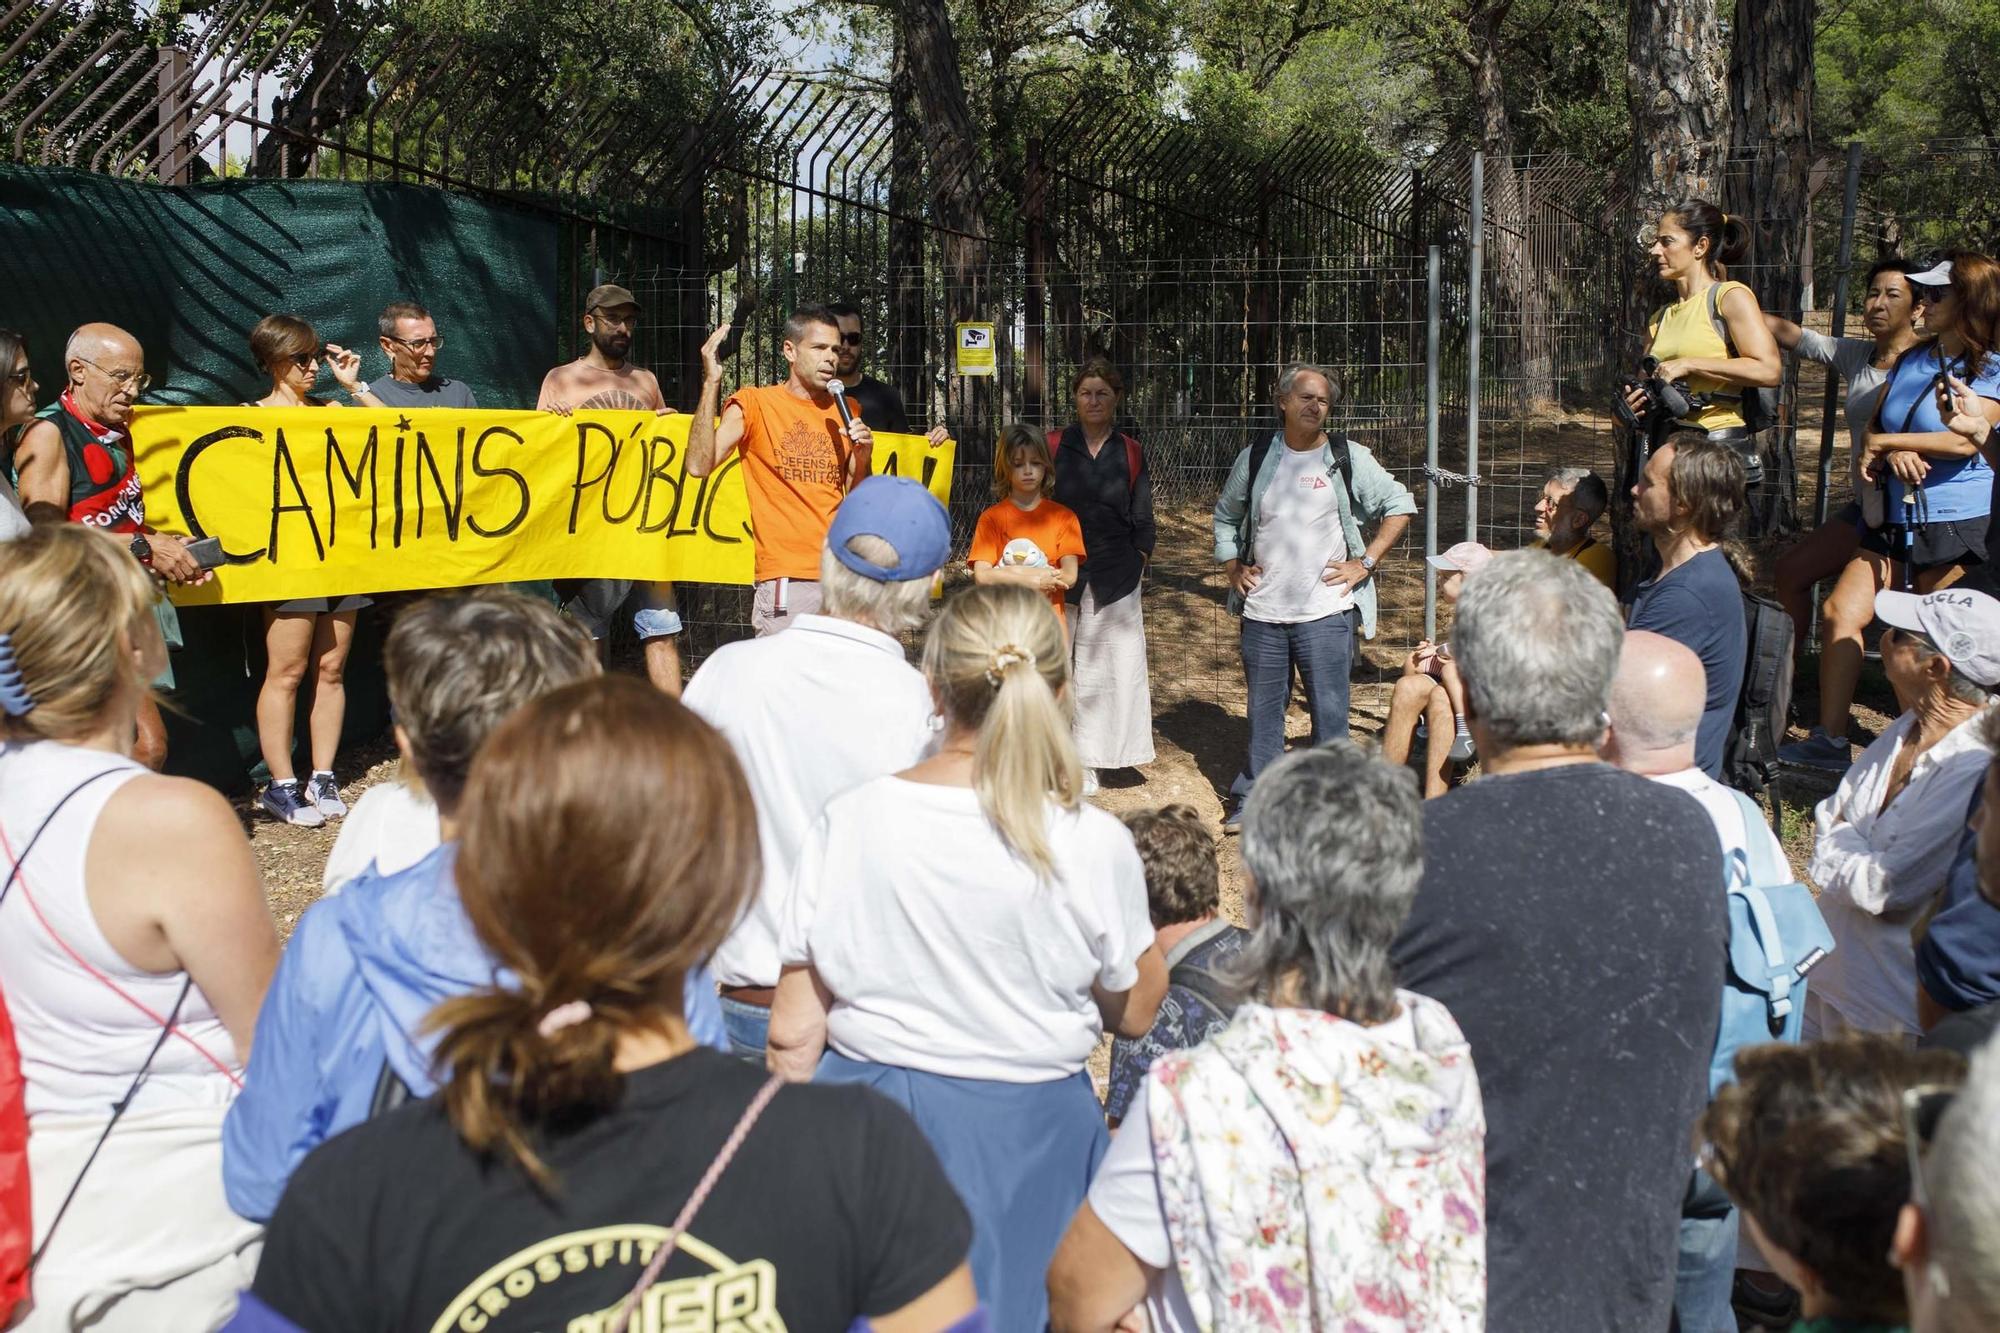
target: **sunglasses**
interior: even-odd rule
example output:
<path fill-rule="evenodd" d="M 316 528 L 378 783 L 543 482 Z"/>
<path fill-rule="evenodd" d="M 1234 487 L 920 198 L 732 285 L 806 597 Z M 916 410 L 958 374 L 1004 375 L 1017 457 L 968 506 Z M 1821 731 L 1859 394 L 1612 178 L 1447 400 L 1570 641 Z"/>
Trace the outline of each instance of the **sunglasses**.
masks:
<path fill-rule="evenodd" d="M 1951 289 L 1949 284 L 1939 284 L 1919 283 L 1913 285 L 1916 299 L 1919 303 L 1934 304 L 1940 301 L 1950 294 Z"/>
<path fill-rule="evenodd" d="M 6 382 L 23 388 L 32 378 L 31 369 L 23 368 L 8 372 L 5 377 Z"/>
<path fill-rule="evenodd" d="M 322 346 L 310 352 L 292 355 L 289 360 L 297 369 L 304 370 L 311 368 L 326 360 L 328 355 L 326 348 Z"/>
<path fill-rule="evenodd" d="M 844 345 L 853 346 L 860 346 L 864 337 L 859 333 L 844 333 L 840 335 L 840 340 Z"/>

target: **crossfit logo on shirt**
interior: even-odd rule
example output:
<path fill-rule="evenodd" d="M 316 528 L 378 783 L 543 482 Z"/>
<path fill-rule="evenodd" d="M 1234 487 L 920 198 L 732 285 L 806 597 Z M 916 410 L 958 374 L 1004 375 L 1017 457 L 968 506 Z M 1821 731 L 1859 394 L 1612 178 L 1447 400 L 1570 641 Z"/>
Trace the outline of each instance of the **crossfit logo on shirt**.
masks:
<path fill-rule="evenodd" d="M 487 1270 L 461 1292 L 431 1326 L 431 1333 L 534 1333 L 558 1326 L 566 1333 L 605 1333 L 630 1289 L 667 1235 L 666 1227 L 630 1224 L 569 1233 L 520 1251 Z M 776 1308 L 774 1267 L 763 1258 L 739 1264 L 694 1237 L 682 1235 L 676 1249 L 712 1269 L 709 1273 L 657 1282 L 641 1300 L 628 1327 L 630 1333 L 785 1333 L 785 1325 Z M 573 1278 L 581 1278 L 571 1299 L 562 1289 Z M 599 1309 L 598 1304 L 615 1285 L 615 1298 Z"/>

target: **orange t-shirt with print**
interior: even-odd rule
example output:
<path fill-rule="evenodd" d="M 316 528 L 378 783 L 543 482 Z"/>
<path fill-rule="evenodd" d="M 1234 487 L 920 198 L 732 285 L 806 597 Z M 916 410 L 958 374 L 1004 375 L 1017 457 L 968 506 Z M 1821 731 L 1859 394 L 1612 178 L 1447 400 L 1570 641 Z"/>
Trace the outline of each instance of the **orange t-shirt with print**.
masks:
<path fill-rule="evenodd" d="M 739 444 L 755 542 L 754 578 L 758 583 L 778 578 L 818 580 L 823 543 L 835 512 L 845 495 L 849 449 L 836 408 L 830 400 L 823 408 L 792 394 L 785 384 L 739 389 L 727 402 L 741 407 L 746 428 Z M 858 418 L 861 409 L 850 396 L 849 407 Z"/>
<path fill-rule="evenodd" d="M 1082 559 L 1086 553 L 1078 517 L 1072 510 L 1045 497 L 1031 510 L 1023 510 L 1010 499 L 1003 499 L 983 512 L 977 523 L 967 560 L 987 563 L 999 567 L 1042 564 L 1055 569 L 1067 555 Z M 1047 593 L 1060 619 L 1064 616 L 1064 594 L 1060 589 Z"/>

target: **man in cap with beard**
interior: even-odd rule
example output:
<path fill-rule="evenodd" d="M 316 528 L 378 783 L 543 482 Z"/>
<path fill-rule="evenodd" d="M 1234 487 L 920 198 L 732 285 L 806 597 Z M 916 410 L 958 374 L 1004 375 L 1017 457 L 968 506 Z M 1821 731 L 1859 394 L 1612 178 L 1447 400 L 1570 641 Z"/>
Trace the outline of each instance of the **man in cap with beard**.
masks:
<path fill-rule="evenodd" d="M 548 372 L 541 386 L 536 409 L 566 415 L 579 410 L 639 410 L 664 415 L 676 410 L 666 404 L 655 374 L 628 361 L 641 309 L 631 291 L 616 284 L 602 284 L 587 293 L 582 323 L 591 340 L 585 354 Z M 681 682 L 677 637 L 682 629 L 672 583 L 596 578 L 559 582 L 565 597 L 564 610 L 586 628 L 601 645 L 618 615 L 629 610 L 644 652 L 648 677 L 657 688 L 677 697 Z"/>

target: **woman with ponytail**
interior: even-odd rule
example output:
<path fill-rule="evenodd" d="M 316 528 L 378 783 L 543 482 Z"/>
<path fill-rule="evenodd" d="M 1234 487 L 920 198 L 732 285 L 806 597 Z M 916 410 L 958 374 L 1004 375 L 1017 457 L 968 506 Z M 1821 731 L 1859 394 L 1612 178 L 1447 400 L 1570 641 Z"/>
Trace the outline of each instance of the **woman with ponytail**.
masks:
<path fill-rule="evenodd" d="M 863 1319 L 887 1333 L 945 1330 L 974 1312 L 967 1219 L 930 1150 L 903 1112 L 855 1088 L 785 1088 L 739 1060 L 696 1043 L 683 1016 L 683 980 L 724 937 L 749 899 L 759 875 L 758 829 L 747 783 L 725 739 L 683 706 L 635 678 L 581 680 L 527 704 L 488 738 L 474 760 L 464 799 L 456 880 L 467 919 L 499 965 L 493 984 L 438 1006 L 440 1096 L 381 1116 L 323 1145 L 298 1169 L 274 1217 L 242 1328 L 294 1327 L 324 1333 L 440 1328 L 516 1333 L 550 1329 L 647 1330 L 686 1325 L 844 1332 Z"/>
<path fill-rule="evenodd" d="M 1114 817 L 1081 801 L 1082 771 L 1071 737 L 1064 630 L 1042 594 L 1021 586 L 986 585 L 962 593 L 945 606 L 928 635 L 922 665 L 946 728 L 935 754 L 906 771 L 864 784 L 830 801 L 802 848 L 779 932 L 784 972 L 771 1018 L 770 1067 L 789 1078 L 869 1085 L 908 1108 L 929 1137 L 975 1221 L 972 1268 L 997 1330 L 1041 1330 L 1048 1319 L 1045 1273 L 1063 1230 L 1083 1198 L 1108 1139 L 1085 1064 L 1105 1028 L 1133 1038 L 1149 1032 L 1168 981 L 1149 918 L 1142 866 L 1130 835 Z"/>
<path fill-rule="evenodd" d="M 1748 251 L 1748 226 L 1705 200 L 1688 199 L 1664 211 L 1650 249 L 1658 278 L 1674 287 L 1674 300 L 1654 313 L 1649 322 L 1646 355 L 1658 361 L 1657 378 L 1681 385 L 1697 405 L 1677 423 L 1734 446 L 1743 456 L 1748 484 L 1754 487 L 1762 478 L 1756 442 L 1743 411 L 1747 391 L 1778 386 L 1782 375 L 1781 354 L 1750 287 L 1728 279 L 1728 265 L 1740 261 Z M 1627 395 L 1636 411 L 1645 408 L 1642 390 Z"/>
<path fill-rule="evenodd" d="M 133 758 L 140 710 L 166 660 L 152 579 L 119 538 L 86 524 L 43 524 L 0 546 L 0 983 L 19 1056 L 18 1084 L 0 1100 L 0 1119 L 25 1113 L 32 1194 L 32 1309 L 12 1329 L 209 1330 L 224 1319 L 255 1266 L 259 1228 L 230 1212 L 221 1183 L 223 1118 L 237 1090 L 279 944 L 250 849 L 230 804 L 201 782 L 153 774 Z M 8 1210 L 0 1225 L 13 1231 L 25 1221 Z"/>

